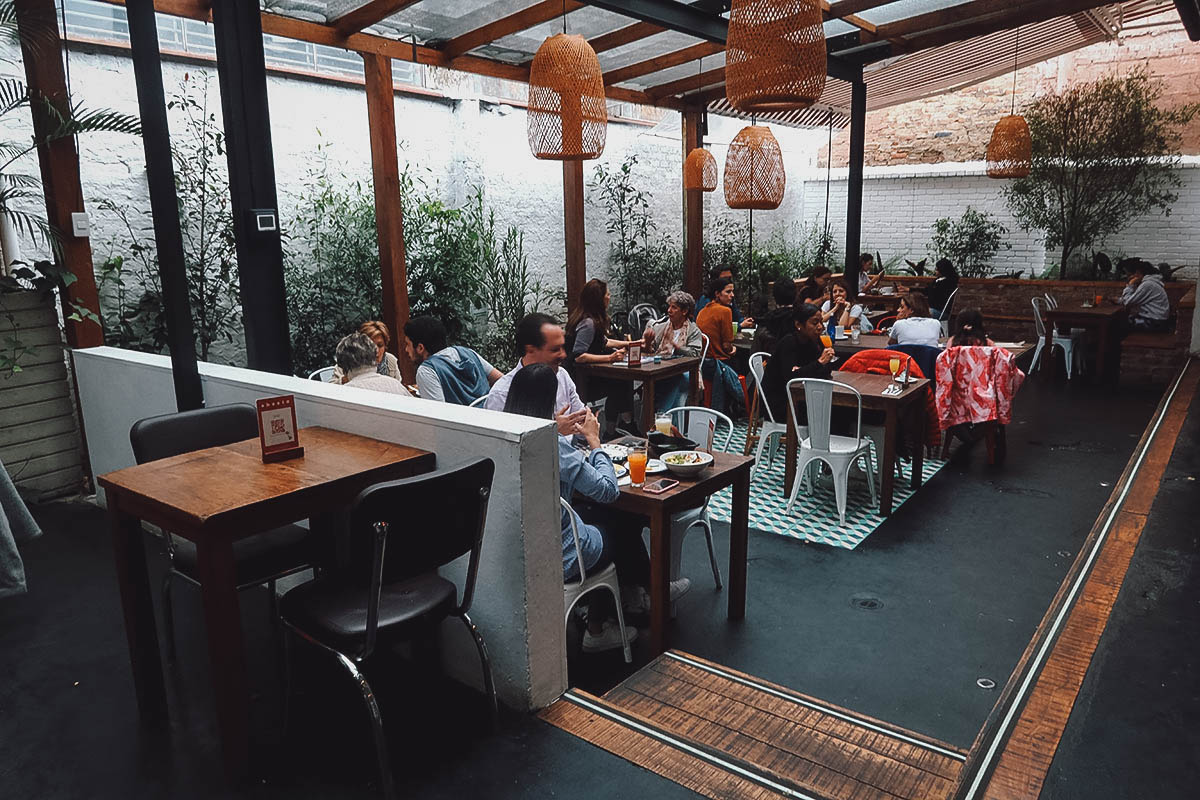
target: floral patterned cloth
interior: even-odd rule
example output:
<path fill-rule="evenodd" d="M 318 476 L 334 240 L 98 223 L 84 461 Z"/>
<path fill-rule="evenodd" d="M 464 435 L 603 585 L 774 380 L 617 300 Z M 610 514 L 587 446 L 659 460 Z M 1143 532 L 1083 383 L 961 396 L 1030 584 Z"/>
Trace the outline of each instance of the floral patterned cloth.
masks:
<path fill-rule="evenodd" d="M 1002 347 L 965 346 L 948 348 L 938 357 L 936 375 L 936 409 L 941 430 L 960 424 L 996 421 L 1003 425 L 1010 424 L 1013 400 L 1026 375 L 1016 366 L 1014 356 Z"/>
<path fill-rule="evenodd" d="M 883 349 L 868 349 L 854 354 L 841 367 L 841 371 L 872 374 L 890 375 L 889 361 L 895 356 L 901 359 L 899 370 L 903 372 L 907 362 L 910 378 L 926 378 L 915 359 L 906 354 L 898 351 Z M 926 446 L 935 447 L 940 443 L 940 430 L 932 391 L 926 394 Z"/>

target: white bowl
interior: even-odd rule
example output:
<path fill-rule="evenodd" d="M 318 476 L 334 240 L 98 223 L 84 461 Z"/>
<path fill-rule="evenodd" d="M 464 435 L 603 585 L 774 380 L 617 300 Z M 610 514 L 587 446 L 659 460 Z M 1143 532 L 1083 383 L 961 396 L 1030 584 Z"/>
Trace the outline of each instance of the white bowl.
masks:
<path fill-rule="evenodd" d="M 714 460 L 713 456 L 707 452 L 694 450 L 677 451 L 664 455 L 662 459 L 668 470 L 681 477 L 691 477 L 712 464 Z M 699 458 L 692 463 L 672 463 L 674 459 L 682 456 L 694 456 Z"/>

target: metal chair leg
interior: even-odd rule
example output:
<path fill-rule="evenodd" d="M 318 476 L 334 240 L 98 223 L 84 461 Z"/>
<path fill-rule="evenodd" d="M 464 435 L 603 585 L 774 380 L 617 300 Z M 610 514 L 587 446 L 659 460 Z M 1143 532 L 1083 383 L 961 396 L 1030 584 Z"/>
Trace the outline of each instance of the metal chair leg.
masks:
<path fill-rule="evenodd" d="M 283 655 L 283 678 L 284 682 L 283 725 L 282 739 L 286 742 L 291 720 L 291 709 L 292 695 L 294 686 L 292 662 L 293 654 L 293 649 L 287 626 L 280 624 L 282 633 Z"/>
<path fill-rule="evenodd" d="M 344 654 L 335 653 L 338 660 L 358 685 L 361 696 L 370 716 L 383 795 L 388 800 L 395 800 L 396 795 L 383 728 L 381 713 L 373 691 L 365 677 L 354 662 Z"/>
<path fill-rule="evenodd" d="M 167 657 L 168 663 L 173 665 L 176 661 L 176 648 L 171 587 L 174 572 L 169 569 L 164 577 L 161 591 L 164 617 L 164 632 L 167 643 Z"/>
<path fill-rule="evenodd" d="M 710 562 L 716 589 L 721 590 L 723 586 L 720 570 L 715 553 L 711 526 L 707 520 L 699 520 L 697 524 L 704 529 Z"/>
<path fill-rule="evenodd" d="M 458 615 L 474 639 L 480 658 L 485 690 L 489 698 L 491 719 L 493 730 L 498 726 L 498 702 L 490 659 L 485 643 L 477 628 L 465 612 Z M 619 607 L 620 601 L 618 596 L 616 601 Z"/>

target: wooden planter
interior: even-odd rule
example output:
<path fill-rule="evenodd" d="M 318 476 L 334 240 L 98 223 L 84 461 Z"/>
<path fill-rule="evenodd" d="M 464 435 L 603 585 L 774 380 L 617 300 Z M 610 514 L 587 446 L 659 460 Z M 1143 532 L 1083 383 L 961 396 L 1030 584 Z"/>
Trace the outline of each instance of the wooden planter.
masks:
<path fill-rule="evenodd" d="M 8 351 L 12 346 L 7 340 L 13 336 L 35 351 L 19 359 L 20 372 L 5 371 L 0 376 L 0 459 L 18 487 L 34 501 L 78 493 L 83 485 L 82 451 L 75 407 L 66 364 L 61 330 L 52 292 L 0 293 L 0 344 Z"/>

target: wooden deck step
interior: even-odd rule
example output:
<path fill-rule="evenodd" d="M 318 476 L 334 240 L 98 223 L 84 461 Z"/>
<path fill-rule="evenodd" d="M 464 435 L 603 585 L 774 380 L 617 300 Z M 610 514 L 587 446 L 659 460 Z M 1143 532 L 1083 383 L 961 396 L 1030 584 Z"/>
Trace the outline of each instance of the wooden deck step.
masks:
<path fill-rule="evenodd" d="M 574 691 L 542 713 L 544 720 L 708 797 L 786 797 L 831 800 L 877 798 L 940 798 L 952 795 L 966 753 L 960 749 L 681 652 L 669 651 L 599 699 Z"/>

